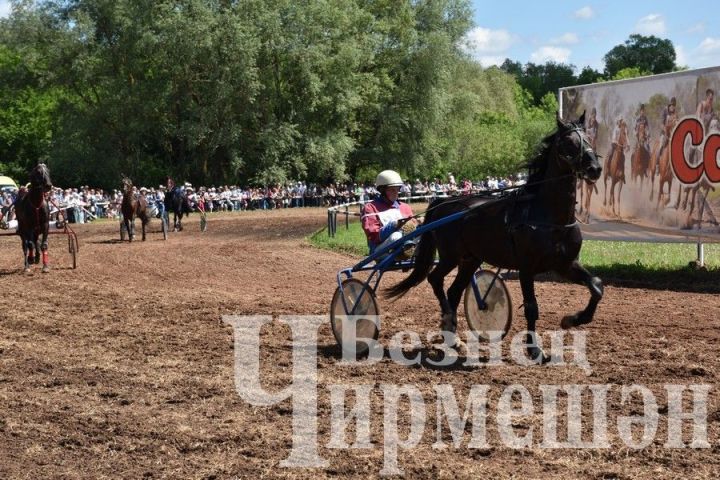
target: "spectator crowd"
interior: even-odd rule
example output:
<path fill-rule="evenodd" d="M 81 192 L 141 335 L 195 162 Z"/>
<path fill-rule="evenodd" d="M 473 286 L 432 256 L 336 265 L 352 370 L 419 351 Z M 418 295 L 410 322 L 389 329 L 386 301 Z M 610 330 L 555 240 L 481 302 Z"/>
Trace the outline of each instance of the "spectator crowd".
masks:
<path fill-rule="evenodd" d="M 379 194 L 372 183 L 330 183 L 326 185 L 296 181 L 262 188 L 242 188 L 234 185 L 228 186 L 194 187 L 188 183 L 183 184 L 192 208 L 203 208 L 206 212 L 225 211 L 268 210 L 285 208 L 328 207 L 354 202 L 369 202 Z M 50 194 L 51 202 L 56 208 L 65 210 L 67 219 L 74 223 L 83 223 L 99 218 L 118 218 L 123 192 L 117 189 L 110 191 L 83 186 L 76 188 L 54 188 Z M 400 197 L 430 197 L 450 195 L 468 195 L 475 192 L 500 189 L 524 183 L 522 178 L 499 178 L 489 177 L 482 181 L 473 182 L 467 179 L 457 182 L 451 172 L 446 179 L 435 178 L 422 180 L 418 178 L 413 182 L 406 180 L 400 191 Z M 137 194 L 145 195 L 150 205 L 164 199 L 165 186 L 161 185 L 157 188 L 133 187 Z M 18 192 L 8 189 L 2 193 L 2 218 L 6 219 Z"/>

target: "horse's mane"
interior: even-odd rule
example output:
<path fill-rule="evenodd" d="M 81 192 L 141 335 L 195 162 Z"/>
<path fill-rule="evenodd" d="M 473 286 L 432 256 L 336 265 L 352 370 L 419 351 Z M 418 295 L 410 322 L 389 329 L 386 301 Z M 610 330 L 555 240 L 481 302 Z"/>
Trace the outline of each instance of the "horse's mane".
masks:
<path fill-rule="evenodd" d="M 552 148 L 554 143 L 561 131 L 558 127 L 557 129 L 543 138 L 536 148 L 535 152 L 531 158 L 524 166 L 528 171 L 528 179 L 527 184 L 522 190 L 526 192 L 533 192 L 538 186 L 533 184 L 544 180 Z M 584 126 L 575 122 L 571 122 L 567 125 L 569 129 L 575 129 L 579 128 L 584 129 Z"/>

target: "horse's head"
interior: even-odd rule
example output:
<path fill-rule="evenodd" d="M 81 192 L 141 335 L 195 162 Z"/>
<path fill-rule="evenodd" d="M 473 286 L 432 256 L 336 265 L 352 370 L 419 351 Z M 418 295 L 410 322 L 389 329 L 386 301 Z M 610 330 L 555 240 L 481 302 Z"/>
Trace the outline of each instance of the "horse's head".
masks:
<path fill-rule="evenodd" d="M 584 128 L 585 122 L 585 112 L 576 122 L 565 122 L 558 117 L 557 121 L 558 127 L 558 131 L 556 137 L 558 158 L 562 167 L 579 178 L 587 181 L 593 184 L 600 176 L 602 171 L 602 167 L 587 135 Z"/>
<path fill-rule="evenodd" d="M 41 188 L 45 192 L 49 192 L 52 188 L 52 181 L 50 177 L 49 169 L 44 163 L 40 163 L 34 167 L 29 176 L 29 180 L 32 188 Z"/>
<path fill-rule="evenodd" d="M 123 175 L 122 180 L 123 191 L 126 192 L 132 192 L 133 186 L 132 181 L 127 177 Z"/>

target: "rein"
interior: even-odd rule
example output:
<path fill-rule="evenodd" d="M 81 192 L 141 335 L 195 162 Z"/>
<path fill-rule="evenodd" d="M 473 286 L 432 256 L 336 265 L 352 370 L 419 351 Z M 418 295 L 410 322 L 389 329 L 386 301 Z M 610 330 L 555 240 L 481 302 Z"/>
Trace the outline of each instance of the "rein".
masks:
<path fill-rule="evenodd" d="M 427 209 L 423 212 L 407 218 L 412 219 L 420 218 L 424 216 L 429 212 L 441 206 L 460 202 L 468 199 L 469 198 L 482 198 L 486 196 L 490 196 L 496 193 L 502 193 L 552 182 L 575 176 L 571 173 L 560 176 L 536 181 L 529 183 L 484 191 L 480 193 L 462 197 L 437 204 L 433 207 Z M 480 204 L 467 208 L 470 210 L 477 208 L 486 204 Z M 504 197 L 501 196 L 497 198 L 492 198 L 489 200 L 498 200 Z"/>

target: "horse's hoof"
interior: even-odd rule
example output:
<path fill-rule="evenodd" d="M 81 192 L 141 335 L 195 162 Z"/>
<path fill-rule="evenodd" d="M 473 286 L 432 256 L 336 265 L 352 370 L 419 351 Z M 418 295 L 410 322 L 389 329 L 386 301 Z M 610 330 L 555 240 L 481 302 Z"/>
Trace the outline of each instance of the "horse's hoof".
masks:
<path fill-rule="evenodd" d="M 566 330 L 577 326 L 578 324 L 578 319 L 577 315 L 568 315 L 564 317 L 563 317 L 560 325 L 562 329 Z"/>
<path fill-rule="evenodd" d="M 551 361 L 551 357 L 547 356 L 542 349 L 536 346 L 531 346 L 526 348 L 529 359 L 535 363 L 540 365 L 545 364 Z"/>
<path fill-rule="evenodd" d="M 46 265 L 42 267 L 41 272 L 44 273 L 48 273 L 50 271 L 50 267 Z"/>
<path fill-rule="evenodd" d="M 445 331 L 454 332 L 456 331 L 456 321 L 451 313 L 447 313 L 442 315 L 440 326 L 441 331 Z"/>

